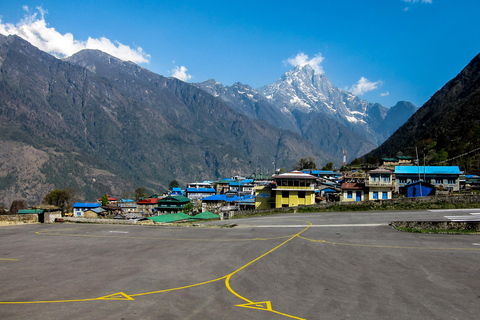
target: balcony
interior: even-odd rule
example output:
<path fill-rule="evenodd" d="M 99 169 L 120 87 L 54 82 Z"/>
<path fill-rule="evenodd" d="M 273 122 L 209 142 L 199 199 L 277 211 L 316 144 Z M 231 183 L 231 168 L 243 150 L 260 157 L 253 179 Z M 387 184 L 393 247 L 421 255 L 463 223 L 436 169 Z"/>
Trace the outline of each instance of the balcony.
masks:
<path fill-rule="evenodd" d="M 387 181 L 389 182 L 383 181 L 368 181 L 368 179 L 365 183 L 365 186 L 368 187 L 393 187 L 393 181 Z"/>

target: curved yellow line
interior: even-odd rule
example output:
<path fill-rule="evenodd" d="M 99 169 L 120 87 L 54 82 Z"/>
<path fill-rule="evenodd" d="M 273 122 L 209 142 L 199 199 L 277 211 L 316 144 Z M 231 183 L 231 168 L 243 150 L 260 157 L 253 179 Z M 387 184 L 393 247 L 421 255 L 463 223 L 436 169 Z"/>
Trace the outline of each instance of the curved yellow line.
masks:
<path fill-rule="evenodd" d="M 300 236 L 300 234 L 304 232 L 313 225 L 311 223 L 307 221 L 302 221 L 304 222 L 308 222 L 309 224 L 307 227 L 298 233 L 292 236 L 287 240 L 255 259 L 246 264 L 233 272 L 226 277 L 225 284 L 228 290 L 233 294 L 239 298 L 249 303 L 253 304 L 254 302 L 242 296 L 235 291 L 234 291 L 230 285 L 230 280 L 233 275 L 244 269 L 262 258 L 276 250 L 292 240 L 293 239 Z M 289 317 L 297 319 L 302 319 L 282 313 L 275 311 L 271 309 L 263 309 L 261 310 L 272 312 Z"/>
<path fill-rule="evenodd" d="M 141 296 L 159 293 L 173 291 L 189 288 L 206 284 L 215 282 L 226 278 L 228 276 L 223 276 L 223 277 L 212 280 L 207 281 L 191 285 L 180 287 L 175 288 L 167 289 L 156 291 L 149 292 L 136 294 L 131 294 L 128 296 L 132 297 Z"/>
<path fill-rule="evenodd" d="M 252 301 L 242 296 L 233 290 L 230 285 L 230 280 L 232 276 L 281 247 L 293 239 L 300 236 L 300 234 L 307 230 L 313 224 L 303 220 L 296 220 L 310 223 L 307 227 L 295 235 L 289 236 L 261 239 L 263 238 L 245 239 L 221 240 L 218 241 L 241 241 L 264 240 L 280 239 L 288 237 L 288 239 L 262 255 L 251 261 L 229 274 L 219 278 L 195 284 L 174 288 L 142 293 L 128 295 L 128 297 L 132 297 L 141 296 L 159 293 L 179 290 L 198 286 L 214 282 L 225 279 L 225 285 L 230 292 L 239 298 L 249 303 L 253 303 Z M 79 235 L 63 234 L 44 232 L 36 232 L 36 234 L 51 235 L 78 236 L 83 237 L 106 238 L 115 238 L 138 239 L 150 239 L 173 240 L 179 240 L 200 241 L 196 239 L 181 239 L 157 238 L 135 237 L 104 236 L 86 235 Z M 0 304 L 30 304 L 53 303 L 76 302 L 108 300 L 109 299 L 94 298 L 92 299 L 58 300 L 48 301 L 34 301 L 12 302 L 0 302 Z M 296 317 L 273 310 L 271 308 L 264 310 L 288 317 L 301 320 L 302 318 Z M 63 229 L 63 231 L 73 229 L 72 227 L 68 229 Z"/>

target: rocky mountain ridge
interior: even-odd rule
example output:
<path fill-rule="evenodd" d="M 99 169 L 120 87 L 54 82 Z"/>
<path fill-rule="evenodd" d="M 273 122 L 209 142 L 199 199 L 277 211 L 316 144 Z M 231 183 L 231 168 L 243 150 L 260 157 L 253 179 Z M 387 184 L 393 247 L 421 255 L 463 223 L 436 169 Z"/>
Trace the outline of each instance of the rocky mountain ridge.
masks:
<path fill-rule="evenodd" d="M 480 54 L 478 54 L 458 75 L 447 83 L 428 100 L 417 112 L 388 139 L 379 147 L 367 154 L 364 158 L 374 157 L 378 158 L 395 156 L 399 153 L 416 157 L 417 151 L 420 158 L 430 165 L 458 165 L 467 172 L 480 174 L 480 152 L 476 149 L 480 149 Z"/>
<path fill-rule="evenodd" d="M 389 109 L 377 103 L 370 103 L 334 86 L 325 74 L 316 72 L 310 65 L 304 64 L 295 67 L 284 75 L 276 82 L 258 89 L 254 89 L 247 85 L 236 83 L 232 86 L 224 86 L 214 80 L 210 80 L 194 85 L 223 100 L 235 110 L 255 119 L 262 119 L 280 128 L 290 130 L 301 135 L 318 147 L 339 156 L 347 149 L 349 159 L 361 156 L 379 145 L 412 115 L 417 109 L 413 104 L 406 102 L 400 102 L 395 106 Z"/>
<path fill-rule="evenodd" d="M 318 162 L 339 161 L 291 131 L 279 129 L 263 121 L 254 120 L 234 111 L 222 101 L 191 85 L 176 79 L 163 77 L 129 62 L 125 62 L 96 50 L 82 51 L 67 59 L 61 60 L 39 50 L 18 36 L 0 36 L 0 155 L 0 201 L 7 205 L 14 199 L 23 198 L 35 203 L 40 202 L 44 195 L 55 188 L 73 187 L 78 191 L 79 199 L 95 199 L 105 193 L 121 196 L 125 192 L 140 187 L 159 192 L 167 189 L 169 181 L 176 179 L 181 183 L 268 170 L 275 164 L 279 167 L 290 167 L 303 156 L 314 156 Z"/>

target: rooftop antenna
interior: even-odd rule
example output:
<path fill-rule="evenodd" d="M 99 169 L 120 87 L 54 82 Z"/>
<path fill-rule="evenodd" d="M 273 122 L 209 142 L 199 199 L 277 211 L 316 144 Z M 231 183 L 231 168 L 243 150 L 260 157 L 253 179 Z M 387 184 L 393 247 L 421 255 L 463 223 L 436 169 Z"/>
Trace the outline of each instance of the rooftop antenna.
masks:
<path fill-rule="evenodd" d="M 417 163 L 418 173 L 419 179 L 420 193 L 420 197 L 422 197 L 422 190 L 421 175 L 419 166 L 418 149 L 419 148 L 415 147 L 416 151 Z"/>

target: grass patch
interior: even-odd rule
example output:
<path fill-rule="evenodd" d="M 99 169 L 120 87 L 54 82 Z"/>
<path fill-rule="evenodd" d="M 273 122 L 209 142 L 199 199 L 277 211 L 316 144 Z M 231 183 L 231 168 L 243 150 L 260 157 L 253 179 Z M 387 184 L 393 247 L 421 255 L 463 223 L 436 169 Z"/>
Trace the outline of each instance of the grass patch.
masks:
<path fill-rule="evenodd" d="M 440 234 L 480 234 L 480 232 L 479 232 L 475 230 L 462 230 L 442 229 L 419 229 L 411 228 L 397 227 L 393 227 L 397 230 L 405 232 L 416 233 Z"/>

